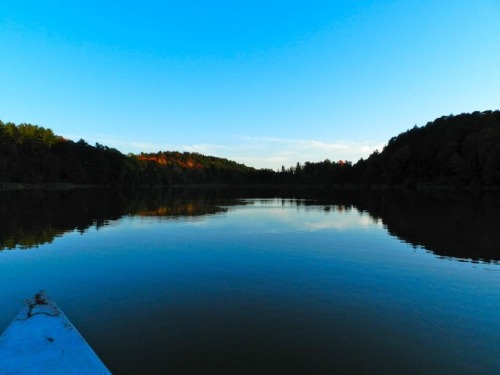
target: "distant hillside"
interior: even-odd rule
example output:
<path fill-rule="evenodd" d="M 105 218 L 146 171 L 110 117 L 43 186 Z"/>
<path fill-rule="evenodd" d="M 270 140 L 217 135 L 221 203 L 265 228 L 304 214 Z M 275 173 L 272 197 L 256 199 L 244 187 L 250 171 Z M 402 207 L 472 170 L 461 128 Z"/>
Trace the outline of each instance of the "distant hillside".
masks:
<path fill-rule="evenodd" d="M 419 187 L 428 186 L 477 187 L 500 186 L 500 111 L 486 111 L 438 118 L 422 127 L 415 127 L 391 139 L 381 153 L 375 152 L 366 161 L 360 160 L 353 168 L 357 179 L 362 181 L 397 186 Z"/>
<path fill-rule="evenodd" d="M 144 184 L 154 185 L 159 184 L 164 185 L 188 183 L 207 183 L 220 182 L 218 183 L 250 182 L 257 177 L 258 172 L 254 169 L 227 159 L 210 156 L 206 156 L 198 153 L 166 151 L 155 153 L 143 153 L 131 156 L 140 165 L 141 181 Z"/>

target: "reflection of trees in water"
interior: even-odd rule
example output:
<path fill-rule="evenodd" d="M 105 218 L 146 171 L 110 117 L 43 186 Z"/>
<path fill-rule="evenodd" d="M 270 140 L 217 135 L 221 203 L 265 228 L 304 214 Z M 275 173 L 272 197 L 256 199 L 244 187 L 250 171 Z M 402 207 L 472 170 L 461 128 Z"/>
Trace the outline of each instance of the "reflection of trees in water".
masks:
<path fill-rule="evenodd" d="M 500 221 L 498 217 L 500 210 L 500 194 L 490 193 L 474 196 L 464 191 L 434 190 L 418 192 L 406 190 L 386 190 L 380 189 L 368 190 L 358 189 L 325 191 L 288 189 L 278 192 L 274 192 L 275 196 L 292 198 L 299 197 L 305 200 L 296 201 L 296 205 L 322 205 L 325 212 L 336 211 L 341 212 L 355 208 L 360 211 L 366 212 L 375 220 L 381 220 L 390 234 L 416 247 L 422 247 L 442 257 L 469 259 L 475 261 L 500 262 Z"/>
<path fill-rule="evenodd" d="M 227 212 L 227 208 L 215 207 L 207 207 L 199 206 L 193 203 L 187 203 L 176 207 L 162 206 L 157 208 L 153 210 L 146 210 L 137 212 L 136 215 L 146 217 L 164 217 L 169 218 L 173 217 L 190 216 L 198 216 L 209 215 L 219 213 Z"/>
<path fill-rule="evenodd" d="M 420 246 L 440 256 L 485 261 L 500 262 L 500 222 L 497 217 L 500 210 L 500 195 L 491 193 L 475 197 L 465 192 L 439 191 L 432 191 L 419 193 L 408 191 L 384 191 L 376 190 L 369 192 L 353 191 L 334 194 L 332 199 L 338 204 L 342 203 L 354 205 L 358 210 L 367 212 L 375 219 L 381 219 L 390 234 L 414 246 Z"/>
<path fill-rule="evenodd" d="M 55 237 L 59 236 L 66 232 L 76 230 L 83 233 L 91 226 L 100 228 L 110 220 L 118 219 L 122 214 L 121 209 L 123 202 L 117 194 L 104 195 L 95 190 L 68 190 L 66 191 L 24 191 L 4 192 L 0 193 L 0 250 L 16 248 L 32 248 L 45 243 L 51 243 Z"/>
<path fill-rule="evenodd" d="M 235 204 L 235 200 L 230 198 L 214 189 L 172 189 L 168 190 L 145 190 L 134 196 L 129 202 L 127 213 L 134 215 L 150 217 L 176 218 L 180 217 L 199 216 L 209 215 L 226 212 L 227 208 L 219 207 L 222 205 L 231 205 Z"/>
<path fill-rule="evenodd" d="M 329 191 L 261 188 L 247 189 L 215 189 L 195 189 L 143 190 L 128 194 L 123 192 L 95 190 L 31 191 L 1 192 L 0 197 L 0 250 L 18 248 L 28 249 L 52 242 L 54 238 L 70 231 L 76 230 L 82 233 L 91 227 L 99 228 L 125 215 L 136 215 L 173 218 L 224 213 L 227 206 L 246 203 L 239 198 L 280 198 L 283 203 L 309 207 L 323 206 L 325 212 L 347 210 L 353 207 L 366 212 L 376 220 L 382 220 L 389 233 L 414 246 L 420 246 L 440 256 L 487 261 L 500 261 L 500 222 L 497 218 L 500 207 L 500 195 L 485 194 L 475 198 L 466 193 L 442 192 L 437 191 L 422 193 L 378 190 L 366 191 L 359 190 Z"/>
<path fill-rule="evenodd" d="M 234 199 L 223 196 L 214 189 L 201 191 L 177 190 L 164 191 L 160 190 L 148 190 L 129 193 L 92 189 L 82 190 L 46 191 L 24 191 L 2 192 L 0 196 L 0 250 L 20 248 L 25 249 L 35 248 L 43 244 L 50 243 L 57 237 L 74 230 L 83 233 L 91 227 L 99 228 L 106 225 L 112 220 L 116 220 L 125 215 L 160 216 L 171 218 L 186 216 L 198 216 L 226 212 L 218 205 L 227 205 L 234 204 Z"/>

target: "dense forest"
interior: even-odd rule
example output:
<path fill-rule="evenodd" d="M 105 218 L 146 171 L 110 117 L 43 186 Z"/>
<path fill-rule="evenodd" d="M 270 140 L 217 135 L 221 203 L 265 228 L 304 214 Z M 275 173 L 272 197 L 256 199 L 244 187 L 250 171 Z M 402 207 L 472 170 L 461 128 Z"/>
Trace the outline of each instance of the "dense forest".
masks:
<path fill-rule="evenodd" d="M 381 152 L 375 151 L 366 159 L 361 159 L 354 164 L 349 161 L 330 161 L 298 163 L 294 166 L 275 171 L 268 169 L 254 169 L 227 159 L 193 153 L 169 151 L 125 155 L 115 149 L 98 144 L 92 146 L 81 140 L 75 142 L 56 135 L 49 129 L 28 124 L 0 123 L 0 183 L 15 183 L 32 184 L 63 183 L 126 187 L 212 183 L 244 183 L 313 184 L 332 186 L 378 186 L 414 188 L 423 187 L 480 188 L 498 188 L 500 184 L 500 111 L 486 111 L 438 118 L 422 127 L 415 127 L 391 139 Z"/>
<path fill-rule="evenodd" d="M 0 122 L 0 182 L 14 182 L 38 184 L 59 182 L 81 184 L 97 184 L 102 185 L 124 183 L 133 179 L 134 166 L 128 157 L 116 150 L 98 144 L 91 146 L 83 140 L 75 142 L 57 136 L 49 129 L 28 124 L 17 124 Z"/>
<path fill-rule="evenodd" d="M 355 177 L 359 181 L 412 187 L 419 186 L 487 187 L 492 186 L 500 186 L 500 111 L 487 111 L 439 118 L 423 127 L 415 127 L 391 139 L 381 153 L 374 153 L 365 161 L 359 161 L 355 167 Z"/>
<path fill-rule="evenodd" d="M 34 184 L 63 183 L 108 186 L 126 186 L 126 187 L 216 182 L 249 182 L 255 180 L 255 175 L 263 173 L 254 169 L 226 159 L 185 152 L 160 152 L 155 154 L 125 155 L 115 149 L 98 144 L 92 146 L 82 139 L 76 142 L 57 136 L 49 129 L 28 124 L 4 123 L 0 121 L 0 183 L 17 183 Z"/>

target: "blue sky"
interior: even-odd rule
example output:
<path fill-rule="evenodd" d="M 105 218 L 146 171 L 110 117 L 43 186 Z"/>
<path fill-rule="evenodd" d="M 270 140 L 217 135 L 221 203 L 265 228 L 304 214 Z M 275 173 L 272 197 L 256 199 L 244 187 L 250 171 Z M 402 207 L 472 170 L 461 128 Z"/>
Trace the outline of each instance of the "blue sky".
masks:
<path fill-rule="evenodd" d="M 499 0 L 371 1 L 258 1 L 149 1 L 26 1 L 0 2 L 0 119 L 5 122 L 30 123 L 52 129 L 55 133 L 74 140 L 82 138 L 92 144 L 96 142 L 116 148 L 125 153 L 154 152 L 161 150 L 193 151 L 228 158 L 256 167 L 276 168 L 293 165 L 297 162 L 347 159 L 354 162 L 380 148 L 392 137 L 416 125 L 420 126 L 440 116 L 500 108 L 500 4 Z"/>

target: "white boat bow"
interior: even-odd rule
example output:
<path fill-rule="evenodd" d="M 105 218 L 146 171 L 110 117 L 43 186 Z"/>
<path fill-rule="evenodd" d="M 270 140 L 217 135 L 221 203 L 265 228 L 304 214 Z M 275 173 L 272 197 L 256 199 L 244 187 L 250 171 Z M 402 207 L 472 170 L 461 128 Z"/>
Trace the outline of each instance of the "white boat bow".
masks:
<path fill-rule="evenodd" d="M 111 374 L 110 372 L 65 315 L 54 302 L 48 299 L 44 292 L 39 292 L 33 299 L 29 300 L 15 319 L 0 337 L 0 374 Z"/>

